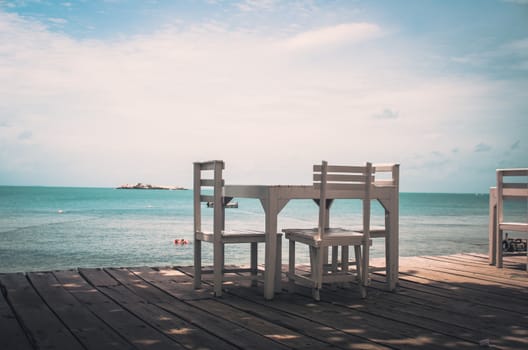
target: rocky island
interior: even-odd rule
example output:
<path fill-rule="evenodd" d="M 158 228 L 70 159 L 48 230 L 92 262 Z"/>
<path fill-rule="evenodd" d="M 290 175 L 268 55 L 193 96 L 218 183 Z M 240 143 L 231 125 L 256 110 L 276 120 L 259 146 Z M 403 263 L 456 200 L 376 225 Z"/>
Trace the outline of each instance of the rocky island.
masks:
<path fill-rule="evenodd" d="M 117 189 L 137 189 L 156 190 L 186 190 L 186 188 L 174 186 L 166 186 L 154 185 L 148 184 L 138 183 L 134 185 L 126 184 L 118 186 Z"/>

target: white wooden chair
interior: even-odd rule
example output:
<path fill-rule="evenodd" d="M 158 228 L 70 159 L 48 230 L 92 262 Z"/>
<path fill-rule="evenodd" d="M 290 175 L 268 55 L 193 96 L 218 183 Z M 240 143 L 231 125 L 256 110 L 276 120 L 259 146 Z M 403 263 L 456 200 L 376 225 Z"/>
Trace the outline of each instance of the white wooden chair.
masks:
<path fill-rule="evenodd" d="M 224 181 L 222 174 L 225 166 L 223 161 L 218 160 L 203 162 L 194 162 L 194 284 L 194 289 L 201 288 L 202 273 L 213 273 L 214 294 L 221 297 L 223 282 L 250 279 L 256 284 L 256 280 L 263 271 L 258 269 L 258 243 L 265 243 L 265 232 L 252 230 L 225 232 L 225 208 L 231 199 L 223 196 Z M 225 268 L 224 249 L 226 244 L 250 243 L 250 268 Z M 213 243 L 213 270 L 202 268 L 202 242 Z M 211 208 L 205 210 L 213 210 L 212 229 L 204 230 L 202 226 L 202 203 L 208 203 Z M 277 236 L 277 273 L 280 279 L 281 268 L 282 250 L 281 240 L 282 233 Z"/>
<path fill-rule="evenodd" d="M 285 236 L 289 241 L 289 269 L 288 276 L 290 293 L 294 291 L 295 282 L 312 288 L 312 294 L 315 300 L 320 300 L 320 293 L 323 283 L 330 283 L 359 281 L 359 286 L 361 297 L 366 297 L 366 288 L 369 283 L 369 247 L 371 243 L 370 236 L 370 192 L 372 177 L 372 166 L 369 162 L 364 166 L 329 166 L 325 160 L 321 165 L 314 165 L 314 187 L 320 191 L 319 206 L 319 220 L 318 227 L 314 229 L 284 229 Z M 328 228 L 328 208 L 334 195 L 340 191 L 348 191 L 355 193 L 354 197 L 362 199 L 363 217 L 363 227 L 361 232 L 339 228 Z M 349 262 L 348 258 L 343 259 L 340 266 L 334 266 L 329 269 L 325 269 L 325 256 L 327 251 L 330 246 L 354 246 L 355 250 L 356 265 L 355 274 L 349 268 Z M 311 268 L 309 274 L 298 272 L 295 267 L 295 242 L 307 244 L 310 250 L 310 262 Z"/>
<path fill-rule="evenodd" d="M 399 186 L 399 164 L 372 164 L 372 181 L 375 186 L 390 186 L 398 188 Z M 387 232 L 390 232 L 390 226 L 389 213 L 387 204 L 382 201 L 380 203 L 385 212 L 384 219 L 384 225 L 370 225 L 370 239 L 376 239 L 380 238 L 385 239 L 385 266 L 375 267 L 370 267 L 370 272 L 379 271 L 384 271 L 386 276 L 388 275 L 389 257 L 388 246 L 386 240 L 388 239 Z M 332 249 L 332 263 L 334 267 L 338 262 L 338 247 L 334 246 Z M 344 261 L 348 256 L 347 247 L 342 247 L 342 255 L 341 260 Z M 363 228 L 355 228 L 354 231 L 361 233 L 363 232 Z"/>
<path fill-rule="evenodd" d="M 517 232 L 528 233 L 528 212 L 523 221 L 509 222 L 504 221 L 504 199 L 508 198 L 512 198 L 528 202 L 528 168 L 523 169 L 499 169 L 496 171 L 497 177 L 496 198 L 497 196 L 496 223 L 496 263 L 498 268 L 503 267 L 503 254 L 502 249 L 503 233 L 512 231 Z M 528 270 L 528 260 L 527 262 L 527 272 Z"/>

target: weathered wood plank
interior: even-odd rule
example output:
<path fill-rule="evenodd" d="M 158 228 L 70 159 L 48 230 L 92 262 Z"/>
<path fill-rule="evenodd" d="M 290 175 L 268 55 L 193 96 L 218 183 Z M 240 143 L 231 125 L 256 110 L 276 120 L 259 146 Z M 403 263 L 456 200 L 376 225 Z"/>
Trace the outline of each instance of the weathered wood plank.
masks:
<path fill-rule="evenodd" d="M 309 316 L 305 314 L 308 305 L 312 308 L 322 304 L 313 302 L 310 289 L 298 286 L 299 294 L 291 295 L 287 306 L 283 304 L 274 310 L 286 310 L 290 312 L 296 308 L 295 304 L 301 300 L 307 300 L 307 304 L 298 305 L 299 314 L 293 313 L 297 316 L 319 321 L 323 324 L 337 329 L 341 331 L 357 335 L 366 333 L 368 341 L 389 346 L 393 346 L 394 339 L 389 341 L 392 336 L 398 339 L 399 348 L 411 348 L 420 345 L 424 347 L 426 343 L 419 343 L 431 339 L 432 343 L 427 343 L 428 348 L 442 347 L 451 342 L 456 343 L 459 348 L 473 348 L 477 344 L 451 337 L 415 325 L 410 326 L 400 320 L 394 320 L 377 312 L 366 312 L 360 308 L 356 310 L 336 304 L 334 292 L 324 288 L 321 297 L 332 294 L 328 299 L 332 300 L 331 311 L 327 310 L 328 305 L 323 306 L 317 315 Z M 248 293 L 259 293 L 253 290 L 241 288 L 233 288 L 228 292 L 238 295 L 244 291 Z M 355 292 L 353 296 L 348 295 L 348 300 L 354 300 L 364 307 L 364 302 Z M 402 340 L 416 337 L 423 339 L 417 343 L 410 342 L 406 343 Z M 269 306 L 274 307 L 279 304 L 278 295 Z M 255 301 L 259 299 L 258 294 L 254 294 L 250 297 Z M 353 327 L 354 332 L 349 328 L 342 327 Z M 286 295 L 281 295 L 280 298 L 287 297 Z M 329 318 L 321 317 L 323 314 Z M 346 322 L 351 319 L 355 321 Z M 362 322 L 357 322 L 360 318 Z M 386 332 L 387 328 L 391 330 Z"/>
<path fill-rule="evenodd" d="M 54 313 L 60 318 L 61 322 L 67 325 L 70 330 L 81 343 L 88 349 L 130 349 L 134 346 L 126 341 L 93 314 L 68 292 L 63 288 L 52 273 L 48 272 L 38 272 L 36 273 L 28 273 L 28 277 L 35 289 Z"/>
<path fill-rule="evenodd" d="M 489 259 L 487 255 L 467 254 L 454 254 L 456 255 L 444 256 L 435 256 L 434 259 L 441 259 L 446 262 L 450 261 L 464 265 L 470 265 L 479 268 L 485 273 L 494 276 L 499 276 L 514 279 L 518 281 L 523 281 L 528 285 L 526 270 L 526 255 L 511 256 L 503 257 L 503 262 L 504 268 L 500 268 L 500 269 L 493 265 L 489 265 Z"/>
<path fill-rule="evenodd" d="M 212 297 L 212 286 L 205 282 L 200 290 L 192 288 L 192 267 L 166 268 L 80 269 L 86 279 L 76 271 L 0 275 L 0 284 L 7 284 L 0 298 L 0 349 L 23 348 L 71 348 L 57 332 L 57 328 L 66 332 L 79 348 L 114 348 L 113 339 L 120 344 L 118 348 L 134 347 L 139 349 L 198 348 L 205 338 L 205 348 L 297 349 L 312 348 L 364 349 L 469 348 L 478 347 L 479 341 L 488 340 L 491 347 L 506 349 L 528 349 L 528 305 L 525 294 L 528 278 L 525 269 L 525 256 L 512 256 L 505 259 L 504 270 L 489 266 L 487 256 L 475 254 L 458 254 L 454 256 L 445 256 L 401 258 L 402 266 L 398 290 L 387 293 L 384 272 L 373 274 L 367 300 L 360 299 L 353 284 L 349 289 L 324 287 L 321 294 L 323 302 L 314 302 L 309 288 L 298 287 L 296 294 L 279 293 L 273 301 L 266 301 L 262 296 L 262 285 L 253 288 L 248 281 L 224 286 L 226 291 L 221 299 Z M 383 263 L 382 259 L 372 259 L 373 265 Z M 12 333 L 23 342 L 11 340 Z"/>
<path fill-rule="evenodd" d="M 526 258 L 526 253 L 522 252 L 512 253 L 503 257 L 504 259 L 505 268 L 498 268 L 494 265 L 490 265 L 488 255 L 473 253 L 463 253 L 446 256 L 430 256 L 433 258 L 441 258 L 447 262 L 451 261 L 455 263 L 462 261 L 466 264 L 470 264 L 480 269 L 484 269 L 487 271 L 492 272 L 491 275 L 498 276 L 514 274 L 512 275 L 518 274 L 521 272 L 526 272 L 525 268 Z M 424 257 L 428 259 L 428 256 Z M 526 274 L 524 274 L 524 275 L 526 279 Z"/>
<path fill-rule="evenodd" d="M 195 307 L 212 314 L 231 322 L 236 326 L 245 328 L 261 336 L 277 342 L 273 347 L 287 349 L 287 348 L 296 349 L 328 349 L 332 347 L 328 344 L 317 340 L 316 339 L 304 336 L 287 328 L 277 325 L 256 316 L 251 313 L 245 312 L 229 305 L 221 303 L 215 300 L 201 300 L 188 302 Z"/>
<path fill-rule="evenodd" d="M 360 308 L 353 308 L 326 302 L 314 303 L 311 297 L 311 291 L 307 288 L 299 287 L 299 291 L 305 297 L 301 299 L 300 294 L 289 295 L 284 293 L 272 307 L 283 308 L 298 316 L 316 320 L 321 323 L 348 333 L 359 335 L 365 335 L 370 341 L 392 347 L 397 344 L 397 348 L 408 349 L 419 347 L 431 349 L 440 349 L 450 346 L 462 349 L 477 347 L 471 343 L 422 328 L 411 325 L 365 311 Z M 361 305 L 361 301 L 357 300 L 358 305 Z M 323 290 L 327 293 L 332 291 Z M 322 298 L 326 297 L 323 293 Z"/>
<path fill-rule="evenodd" d="M 425 316 L 433 322 L 427 327 L 434 327 L 446 334 L 450 334 L 467 340 L 484 339 L 490 339 L 494 345 L 504 349 L 513 348 L 528 348 L 528 314 L 510 311 L 476 303 L 469 299 L 463 299 L 430 293 L 405 287 L 405 283 L 401 283 L 397 294 L 388 294 L 382 299 L 386 299 L 391 303 L 402 304 L 397 308 L 411 315 L 416 315 L 416 322 Z M 382 288 L 383 284 L 374 281 L 373 285 Z M 429 323 L 423 322 L 424 327 Z M 451 325 L 456 327 L 451 330 Z"/>
<path fill-rule="evenodd" d="M 179 345 L 155 328 L 144 322 L 123 308 L 90 285 L 75 271 L 58 271 L 53 273 L 63 288 L 69 292 L 104 323 L 108 325 L 137 348 L 147 350 L 153 349 L 160 350 L 178 346 Z"/>
<path fill-rule="evenodd" d="M 272 308 L 264 301 L 256 295 L 253 290 L 244 288 L 232 289 L 220 302 L 224 303 L 256 315 L 268 321 L 309 337 L 327 343 L 332 346 L 342 349 L 388 349 L 388 347 L 372 342 L 360 335 L 351 334 L 329 326 L 316 320 L 311 320 L 299 317 L 280 309 Z"/>
<path fill-rule="evenodd" d="M 0 282 L 5 288 L 7 298 L 15 310 L 24 327 L 27 331 L 32 343 L 38 348 L 51 349 L 83 349 L 81 343 L 75 338 L 71 332 L 53 313 L 47 306 L 31 285 L 24 274 L 0 274 Z"/>
<path fill-rule="evenodd" d="M 209 302 L 210 298 L 185 302 L 179 301 L 176 297 L 180 292 L 175 295 L 152 286 L 156 275 L 142 274 L 141 278 L 130 271 L 112 269 L 109 272 L 123 283 L 130 287 L 133 291 L 141 295 L 162 308 L 179 315 L 186 320 L 203 328 L 206 329 L 220 339 L 225 339 L 237 346 L 242 348 L 267 349 L 273 348 L 282 349 L 286 348 L 279 343 L 267 338 L 261 334 L 257 333 L 250 327 L 243 327 L 235 322 L 228 313 L 235 310 L 228 310 L 222 313 L 211 312 L 210 308 L 201 306 L 200 304 Z M 251 315 L 245 315 L 244 317 L 248 318 Z M 256 318 L 254 321 L 259 322 Z"/>
<path fill-rule="evenodd" d="M 464 264 L 456 260 L 447 260 L 444 258 L 430 256 L 432 257 L 417 257 L 412 259 L 417 261 L 412 261 L 412 265 L 418 265 L 422 268 L 432 269 L 436 271 L 440 271 L 450 273 L 454 275 L 480 280 L 492 282 L 503 285 L 516 287 L 522 291 L 527 290 L 527 296 L 528 294 L 528 280 L 526 277 L 526 273 L 504 273 L 504 269 L 497 269 L 496 267 L 483 265 L 475 266 Z M 403 260 L 408 260 L 407 258 Z"/>
<path fill-rule="evenodd" d="M 0 284 L 0 349 L 21 349 L 19 350 L 33 349 L 23 329 L 5 298 L 7 294 L 4 287 Z"/>
<path fill-rule="evenodd" d="M 408 275 L 404 273 L 400 273 L 399 285 L 412 289 L 421 291 L 430 294 L 443 296 L 463 301 L 471 300 L 471 302 L 486 306 L 509 311 L 523 313 L 528 310 L 528 306 L 523 303 L 519 303 L 511 298 L 504 298 L 503 295 L 490 294 L 484 290 L 477 290 L 469 288 L 465 288 L 460 285 L 454 285 L 447 282 L 437 281 L 433 279 L 421 276 L 414 275 Z"/>
<path fill-rule="evenodd" d="M 81 269 L 80 272 L 83 277 L 97 288 L 101 292 L 125 309 L 153 327 L 159 330 L 179 344 L 174 344 L 176 348 L 195 348 L 200 346 L 204 349 L 232 349 L 233 347 L 198 328 L 184 321 L 176 315 L 169 312 L 157 306 L 154 300 L 148 300 L 141 297 L 131 291 L 125 286 L 110 276 L 106 271 L 99 269 Z"/>
<path fill-rule="evenodd" d="M 171 295 L 178 299 L 183 301 L 190 300 L 195 300 L 213 298 L 212 289 L 208 289 L 204 288 L 195 290 L 193 287 L 193 283 L 189 276 L 182 272 L 176 269 L 168 267 L 151 268 L 147 267 L 141 267 L 137 268 L 129 268 L 135 275 L 150 283 L 155 282 L 155 284 L 158 288 L 171 290 Z M 208 275 L 202 275 L 203 280 L 212 280 L 212 274 Z M 167 288 L 162 287 L 166 284 Z"/>
<path fill-rule="evenodd" d="M 223 297 L 216 300 L 230 306 L 251 314 L 299 334 L 305 337 L 313 338 L 320 342 L 328 343 L 332 346 L 345 349 L 387 349 L 384 346 L 370 342 L 366 339 L 353 335 L 344 332 L 313 321 L 291 315 L 281 310 L 274 309 L 269 307 L 269 303 L 261 299 L 262 291 L 256 291 L 247 288 L 251 283 L 245 282 L 246 288 L 231 288 L 228 294 L 224 294 Z M 160 288 L 171 294 L 178 293 L 178 285 L 166 282 L 171 279 L 167 276 L 177 274 L 179 284 L 184 283 L 189 283 L 193 280 L 191 276 L 181 272 L 177 273 L 160 274 L 153 276 L 152 282 Z M 180 269 L 190 273 L 191 270 L 186 267 Z M 294 347 L 297 344 L 287 344 Z M 305 346 L 309 344 L 299 344 Z M 291 338 L 296 335 L 290 335 Z"/>
<path fill-rule="evenodd" d="M 445 335 L 475 343 L 479 343 L 482 339 L 490 339 L 494 345 L 498 346 L 502 349 L 528 348 L 528 330 L 522 331 L 523 325 L 528 324 L 528 316 L 486 307 L 466 301 L 462 303 L 448 298 L 441 298 L 428 295 L 416 295 L 416 293 L 405 293 L 405 288 L 400 288 L 397 294 L 383 291 L 384 283 L 374 283 L 372 284 L 377 285 L 382 294 L 377 294 L 361 306 L 362 311 L 370 312 L 402 322 L 441 333 Z M 341 294 L 343 300 L 338 300 L 333 296 L 334 303 L 343 303 L 347 305 L 349 299 L 344 291 L 338 289 L 337 294 Z M 518 329 L 515 333 L 509 334 L 512 329 Z"/>
<path fill-rule="evenodd" d="M 513 297 L 528 302 L 528 290 L 517 285 L 501 283 L 494 279 L 461 273 L 441 266 L 437 267 L 428 262 L 424 262 L 423 259 L 405 258 L 400 265 L 400 273 L 403 274 L 424 277 L 437 282 L 445 282 L 453 286 L 458 288 L 462 287 L 477 290 L 485 290 L 486 292 L 504 296 L 505 297 Z M 419 270 L 415 267 L 419 265 Z"/>

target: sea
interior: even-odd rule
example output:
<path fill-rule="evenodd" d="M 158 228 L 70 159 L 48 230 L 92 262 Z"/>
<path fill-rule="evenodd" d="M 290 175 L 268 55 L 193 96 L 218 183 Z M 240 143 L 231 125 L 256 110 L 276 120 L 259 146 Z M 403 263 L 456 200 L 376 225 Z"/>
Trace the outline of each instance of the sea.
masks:
<path fill-rule="evenodd" d="M 193 265 L 193 190 L 128 190 L 108 188 L 32 187 L 0 186 L 0 272 L 21 272 L 58 270 L 82 267 L 184 266 Z M 400 222 L 399 256 L 440 255 L 462 253 L 488 253 L 488 194 L 424 193 L 400 193 Z M 238 208 L 226 208 L 226 229 L 264 229 L 264 213 L 259 200 L 238 199 Z M 279 228 L 316 227 L 318 208 L 312 200 L 293 200 L 280 212 Z M 343 227 L 357 227 L 361 221 L 361 203 L 353 200 L 338 200 L 331 208 L 331 225 Z M 249 250 L 246 244 L 226 247 L 226 263 L 249 264 Z M 527 202 L 507 202 L 507 211 L 512 218 L 528 219 Z M 383 224 L 384 212 L 378 202 L 372 201 L 372 224 Z M 375 239 L 371 251 L 372 257 L 384 257 L 384 239 Z M 299 263 L 309 262 L 307 249 L 298 244 Z M 209 244 L 204 244 L 204 264 L 211 263 L 212 250 Z M 211 225 L 212 209 L 204 207 L 204 226 Z M 288 245 L 283 238 L 283 262 L 287 263 Z M 188 244 L 174 244 L 179 239 L 188 240 Z M 263 262 L 262 246 L 259 255 L 259 262 Z"/>

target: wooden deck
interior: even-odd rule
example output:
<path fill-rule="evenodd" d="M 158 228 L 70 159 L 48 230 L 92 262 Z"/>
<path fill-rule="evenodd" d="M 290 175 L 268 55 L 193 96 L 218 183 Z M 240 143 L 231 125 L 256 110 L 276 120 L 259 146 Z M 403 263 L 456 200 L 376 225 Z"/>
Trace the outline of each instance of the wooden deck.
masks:
<path fill-rule="evenodd" d="M 206 285 L 202 290 L 192 291 L 190 268 L 124 268 L 88 269 L 20 274 L 0 274 L 0 349 L 119 349 L 126 348 L 149 349 L 370 349 L 477 348 L 489 341 L 491 347 L 505 349 L 528 349 L 528 274 L 525 269 L 526 256 L 505 258 L 505 268 L 500 270 L 488 265 L 486 256 L 473 254 L 461 254 L 453 256 L 400 258 L 400 285 L 396 293 L 386 292 L 380 275 L 374 276 L 367 300 L 360 300 L 356 285 L 349 289 L 323 290 L 321 302 L 313 302 L 308 291 L 293 295 L 283 292 L 272 301 L 264 301 L 261 287 L 232 286 L 222 298 L 211 297 L 212 288 Z"/>

